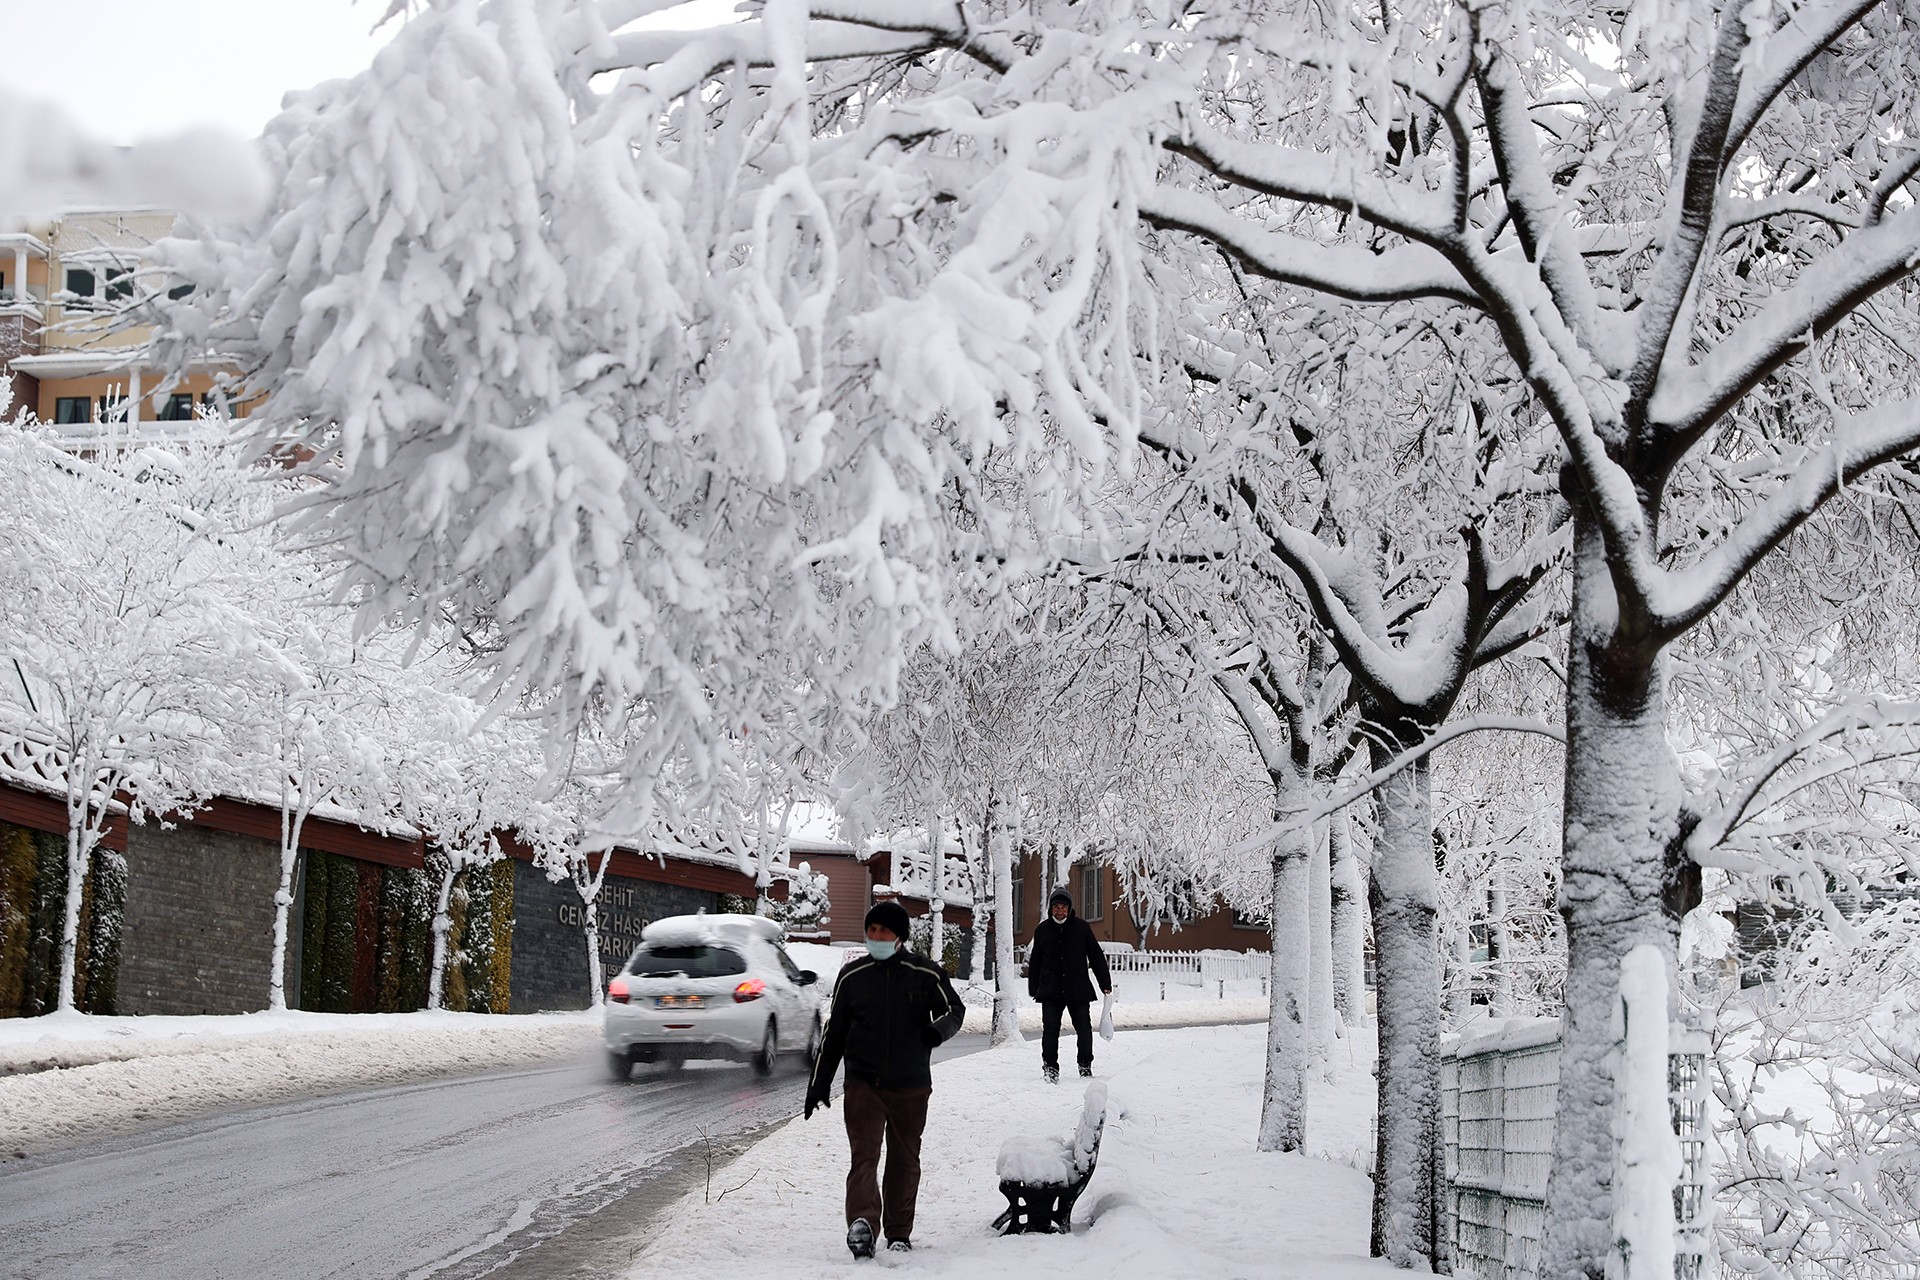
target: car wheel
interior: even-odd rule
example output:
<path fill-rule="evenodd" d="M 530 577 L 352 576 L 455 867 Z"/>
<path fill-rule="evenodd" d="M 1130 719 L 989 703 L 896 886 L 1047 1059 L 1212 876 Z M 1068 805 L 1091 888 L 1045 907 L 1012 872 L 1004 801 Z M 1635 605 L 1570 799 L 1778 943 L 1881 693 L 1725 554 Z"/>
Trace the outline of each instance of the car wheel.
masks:
<path fill-rule="evenodd" d="M 607 1062 L 609 1073 L 613 1079 L 623 1081 L 629 1079 L 632 1066 L 631 1059 L 626 1052 L 609 1050 L 607 1058 Z"/>
<path fill-rule="evenodd" d="M 760 1050 L 753 1059 L 753 1066 L 756 1073 L 762 1076 L 768 1076 L 772 1074 L 777 1063 L 778 1052 L 777 1039 L 777 1029 L 774 1020 L 770 1019 L 766 1025 Z"/>
<path fill-rule="evenodd" d="M 823 1027 L 817 1014 L 813 1020 L 806 1048 L 806 1063 L 810 1069 L 817 1060 L 821 1050 L 823 1038 Z"/>

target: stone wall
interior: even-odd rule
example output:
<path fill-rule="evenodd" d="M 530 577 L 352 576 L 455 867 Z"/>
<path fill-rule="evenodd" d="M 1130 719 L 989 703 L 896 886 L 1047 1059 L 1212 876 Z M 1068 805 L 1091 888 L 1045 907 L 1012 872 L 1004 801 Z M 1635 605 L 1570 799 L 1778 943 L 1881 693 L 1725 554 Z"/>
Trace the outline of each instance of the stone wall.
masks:
<path fill-rule="evenodd" d="M 511 999 L 511 1013 L 584 1008 L 590 1003 L 580 896 L 570 882 L 550 882 L 543 871 L 528 862 L 514 863 Z M 600 896 L 601 957 L 606 976 L 617 972 L 631 954 L 645 925 L 661 917 L 717 910 L 720 896 L 713 892 L 608 875 Z"/>
<path fill-rule="evenodd" d="M 125 917 L 117 1005 L 122 1014 L 223 1014 L 260 1010 L 267 1004 L 272 943 L 273 903 L 279 876 L 277 848 L 265 840 L 189 825 L 166 829 L 152 821 L 129 828 Z"/>

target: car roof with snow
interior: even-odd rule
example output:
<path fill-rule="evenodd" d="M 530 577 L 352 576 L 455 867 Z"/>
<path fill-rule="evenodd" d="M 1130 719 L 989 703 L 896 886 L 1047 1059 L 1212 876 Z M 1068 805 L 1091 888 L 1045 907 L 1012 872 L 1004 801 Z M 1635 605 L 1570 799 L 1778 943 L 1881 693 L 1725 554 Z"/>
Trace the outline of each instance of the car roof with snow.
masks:
<path fill-rule="evenodd" d="M 779 923 L 764 917 L 733 914 L 697 914 L 661 918 L 647 925 L 642 932 L 642 943 L 655 946 L 707 946 L 741 942 L 754 935 L 777 944 L 784 933 Z"/>

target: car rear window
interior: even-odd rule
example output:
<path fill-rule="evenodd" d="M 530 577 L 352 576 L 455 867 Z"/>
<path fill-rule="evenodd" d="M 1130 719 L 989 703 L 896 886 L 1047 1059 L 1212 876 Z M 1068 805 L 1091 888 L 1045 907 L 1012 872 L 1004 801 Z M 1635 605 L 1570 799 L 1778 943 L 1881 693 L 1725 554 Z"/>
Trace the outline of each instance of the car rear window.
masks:
<path fill-rule="evenodd" d="M 640 977 L 661 976 L 682 976 L 690 978 L 716 977 L 737 975 L 746 973 L 746 960 L 737 952 L 727 948 L 710 946 L 643 946 L 634 955 L 629 966 L 630 973 Z"/>

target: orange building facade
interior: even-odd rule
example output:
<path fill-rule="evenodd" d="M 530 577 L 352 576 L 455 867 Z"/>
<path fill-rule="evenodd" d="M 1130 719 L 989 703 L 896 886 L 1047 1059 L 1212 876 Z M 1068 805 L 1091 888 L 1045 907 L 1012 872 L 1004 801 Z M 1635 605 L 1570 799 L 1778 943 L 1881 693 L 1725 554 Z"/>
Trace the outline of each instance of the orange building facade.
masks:
<path fill-rule="evenodd" d="M 152 245 L 171 232 L 176 215 L 163 210 L 78 210 L 47 220 L 0 223 L 0 362 L 12 394 L 8 417 L 26 408 L 81 446 L 118 437 L 163 437 L 214 411 L 243 414 L 246 406 L 225 404 L 215 386 L 221 367 L 198 367 L 170 384 L 151 359 L 151 329 L 123 323 L 124 310 L 142 298 L 184 287 L 157 275 L 146 261 Z"/>

